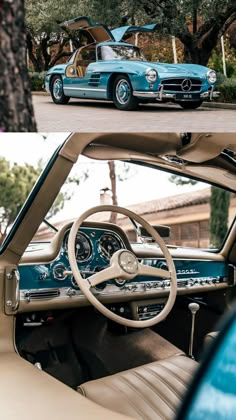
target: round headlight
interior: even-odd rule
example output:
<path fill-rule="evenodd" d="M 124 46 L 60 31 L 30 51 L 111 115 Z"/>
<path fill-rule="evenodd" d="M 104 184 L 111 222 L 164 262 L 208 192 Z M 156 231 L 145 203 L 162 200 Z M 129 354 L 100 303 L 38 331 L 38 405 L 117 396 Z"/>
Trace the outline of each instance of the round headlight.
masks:
<path fill-rule="evenodd" d="M 207 75 L 207 79 L 210 84 L 214 84 L 215 83 L 217 79 L 216 72 L 212 70 L 208 71 Z"/>
<path fill-rule="evenodd" d="M 146 72 L 146 78 L 149 83 L 152 83 L 156 81 L 158 77 L 158 74 L 156 70 L 154 69 L 148 69 Z"/>

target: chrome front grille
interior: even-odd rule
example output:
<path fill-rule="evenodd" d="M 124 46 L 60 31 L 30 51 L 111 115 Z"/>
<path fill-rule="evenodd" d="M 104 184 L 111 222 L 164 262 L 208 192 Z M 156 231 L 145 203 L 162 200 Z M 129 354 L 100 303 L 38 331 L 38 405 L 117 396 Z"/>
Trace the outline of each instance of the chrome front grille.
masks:
<path fill-rule="evenodd" d="M 89 82 L 87 83 L 91 86 L 96 87 L 100 84 L 101 74 L 99 73 L 93 73 L 90 78 Z"/>
<path fill-rule="evenodd" d="M 202 82 L 200 79 L 194 78 L 174 78 L 172 79 L 166 79 L 162 80 L 161 85 L 163 86 L 163 90 L 165 91 L 176 92 L 200 92 L 202 87 Z M 187 90 L 183 89 L 183 84 L 186 80 L 191 82 L 191 88 Z"/>

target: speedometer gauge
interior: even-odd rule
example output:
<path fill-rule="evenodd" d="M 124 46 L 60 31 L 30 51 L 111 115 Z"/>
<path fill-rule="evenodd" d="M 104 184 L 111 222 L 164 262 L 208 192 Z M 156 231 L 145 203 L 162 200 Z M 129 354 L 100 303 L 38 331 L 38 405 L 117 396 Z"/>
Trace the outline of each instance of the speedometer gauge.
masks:
<path fill-rule="evenodd" d="M 110 259 L 115 252 L 123 248 L 121 241 L 120 240 L 117 236 L 112 233 L 105 233 L 100 237 L 99 242 L 99 248 L 101 255 L 107 259 Z"/>
<path fill-rule="evenodd" d="M 75 254 L 77 263 L 81 263 L 85 262 L 91 257 L 92 253 L 92 245 L 90 240 L 87 236 L 87 235 L 82 232 L 78 232 L 76 236 L 75 245 Z M 69 232 L 65 240 L 65 248 L 68 253 L 68 240 Z"/>
<path fill-rule="evenodd" d="M 92 254 L 92 247 L 91 242 L 87 236 L 83 233 L 82 232 L 78 232 L 76 237 L 75 246 L 75 254 L 77 262 L 80 262 L 78 263 L 84 262 L 88 260 Z"/>

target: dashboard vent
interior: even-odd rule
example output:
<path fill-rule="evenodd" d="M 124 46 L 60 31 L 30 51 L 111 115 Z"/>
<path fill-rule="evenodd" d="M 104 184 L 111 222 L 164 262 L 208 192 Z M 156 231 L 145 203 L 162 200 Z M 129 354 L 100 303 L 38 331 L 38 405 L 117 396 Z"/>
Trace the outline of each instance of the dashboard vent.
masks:
<path fill-rule="evenodd" d="M 46 300 L 55 298 L 60 296 L 60 290 L 58 289 L 42 289 L 38 290 L 30 290 L 25 292 L 24 295 L 24 296 L 27 301 L 36 300 Z"/>

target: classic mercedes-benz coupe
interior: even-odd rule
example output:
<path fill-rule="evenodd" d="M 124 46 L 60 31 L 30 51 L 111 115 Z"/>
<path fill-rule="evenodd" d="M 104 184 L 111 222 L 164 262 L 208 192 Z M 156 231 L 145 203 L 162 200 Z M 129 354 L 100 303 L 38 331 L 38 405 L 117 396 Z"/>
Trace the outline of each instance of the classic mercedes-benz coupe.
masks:
<path fill-rule="evenodd" d="M 209 133 L 105 134 L 74 134 L 70 135 L 57 149 L 44 169 L 0 248 L 0 410 L 2 419 L 7 420 L 121 419 L 203 419 L 233 419 L 235 414 L 235 359 L 234 355 L 236 331 L 235 325 L 229 330 L 229 321 L 225 335 L 227 345 L 223 346 L 221 327 L 216 326 L 217 321 L 231 306 L 236 293 L 236 224 L 235 220 L 236 200 L 236 134 Z M 94 177 L 99 178 L 102 166 L 110 162 L 125 164 L 126 175 L 128 164 L 133 175 L 123 181 L 118 197 L 126 190 L 126 203 L 123 207 L 106 204 L 106 188 L 102 193 L 103 204 L 90 208 L 73 220 L 61 222 L 54 225 L 47 223 L 47 215 L 62 187 L 68 188 L 66 180 L 73 168 L 85 163 L 100 164 Z M 143 201 L 127 206 L 127 201 L 133 204 L 134 178 Z M 196 381 L 207 373 L 207 377 L 200 393 Z M 145 200 L 148 190 L 156 192 L 157 200 Z M 202 362 L 203 347 L 209 348 L 208 361 Z M 84 188 L 85 195 L 78 198 L 78 206 L 89 194 L 89 187 Z M 161 188 L 165 189 L 165 196 L 161 197 L 157 194 Z M 110 217 L 114 212 L 118 214 L 115 222 Z M 207 364 L 214 360 L 215 370 Z M 46 227 L 39 227 L 46 217 Z"/>
<path fill-rule="evenodd" d="M 110 30 L 106 26 L 99 24 L 94 24 L 86 17 L 81 17 L 66 22 L 62 25 L 68 29 L 79 31 L 86 36 L 87 44 L 75 51 L 67 63 L 55 65 L 47 72 L 45 80 L 45 88 L 51 94 L 53 101 L 57 104 L 65 104 L 72 98 L 96 99 L 113 101 L 116 107 L 121 110 L 135 110 L 139 103 L 157 102 L 173 102 L 179 104 L 185 109 L 196 109 L 206 100 L 212 100 L 220 94 L 215 90 L 216 80 L 216 75 L 215 71 L 203 66 L 191 64 L 172 64 L 148 62 L 141 51 L 137 46 L 122 41 L 125 36 L 136 32 L 150 32 L 155 30 L 158 25 L 128 26 Z"/>

